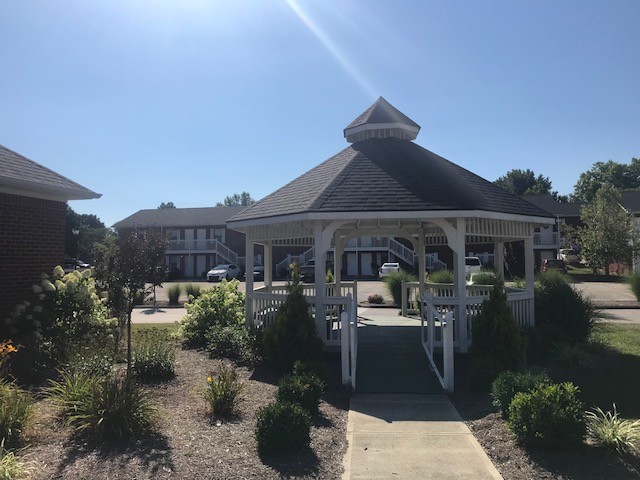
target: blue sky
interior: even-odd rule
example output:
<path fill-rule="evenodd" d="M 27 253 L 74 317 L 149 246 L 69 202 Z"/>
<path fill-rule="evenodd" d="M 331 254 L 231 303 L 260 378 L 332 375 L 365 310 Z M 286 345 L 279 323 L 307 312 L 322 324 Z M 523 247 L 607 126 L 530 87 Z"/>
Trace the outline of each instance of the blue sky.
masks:
<path fill-rule="evenodd" d="M 249 191 L 255 199 L 263 197 L 347 146 L 341 130 L 381 95 L 423 127 L 415 142 L 492 181 L 512 168 L 531 169 L 551 178 L 555 191 L 570 193 L 579 175 L 597 161 L 627 162 L 640 154 L 640 2 L 635 0 L 427 1 L 179 0 L 6 1 L 0 3 L 0 143 L 104 195 L 100 200 L 70 202 L 77 212 L 97 214 L 108 226 L 138 210 L 172 200 L 179 207 L 211 206 L 233 192 Z"/>

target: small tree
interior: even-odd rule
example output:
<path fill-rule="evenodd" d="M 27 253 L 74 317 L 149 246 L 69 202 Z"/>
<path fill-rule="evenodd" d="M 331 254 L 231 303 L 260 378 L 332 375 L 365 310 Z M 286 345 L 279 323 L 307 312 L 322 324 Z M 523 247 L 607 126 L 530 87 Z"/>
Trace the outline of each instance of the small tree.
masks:
<path fill-rule="evenodd" d="M 637 243 L 637 235 L 634 230 L 632 215 L 620 205 L 620 192 L 610 185 L 605 185 L 596 192 L 594 201 L 584 206 L 581 212 L 581 219 L 585 226 L 579 230 L 579 236 L 582 248 L 582 255 L 592 270 L 604 269 L 606 275 L 610 274 L 610 263 L 618 262 L 630 265 L 635 247 Z"/>
<path fill-rule="evenodd" d="M 226 196 L 223 202 L 218 202 L 215 206 L 247 206 L 252 205 L 255 201 L 248 192 L 243 191 L 240 194 L 236 193 L 230 196 Z"/>
<path fill-rule="evenodd" d="M 174 203 L 172 202 L 166 202 L 168 203 L 163 202 L 156 208 L 161 209 L 175 209 L 176 207 Z"/>
<path fill-rule="evenodd" d="M 167 244 L 166 238 L 155 232 L 139 232 L 134 230 L 119 236 L 110 235 L 103 244 L 98 244 L 95 250 L 95 255 L 97 260 L 96 271 L 96 277 L 101 287 L 108 292 L 108 303 L 113 315 L 117 316 L 121 328 L 126 325 L 127 333 L 127 377 L 130 373 L 131 363 L 131 317 L 136 295 L 144 295 L 157 285 L 157 272 L 162 268 Z M 146 284 L 151 279 L 154 283 L 153 287 L 147 288 Z"/>
<path fill-rule="evenodd" d="M 314 320 L 309 311 L 309 307 L 305 299 L 297 266 L 292 263 L 291 270 L 291 282 L 287 285 L 288 295 L 284 303 L 280 306 L 274 322 L 265 330 L 264 341 L 265 351 L 268 358 L 277 365 L 286 370 L 290 370 L 297 359 L 304 362 L 317 359 L 321 354 L 323 347 L 323 343 L 318 334 Z"/>

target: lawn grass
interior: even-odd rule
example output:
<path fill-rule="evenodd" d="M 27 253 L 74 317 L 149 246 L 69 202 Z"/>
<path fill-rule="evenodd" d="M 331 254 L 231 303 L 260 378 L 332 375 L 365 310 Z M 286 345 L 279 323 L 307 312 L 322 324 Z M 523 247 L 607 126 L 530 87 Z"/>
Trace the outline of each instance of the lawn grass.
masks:
<path fill-rule="evenodd" d="M 592 340 L 602 343 L 621 353 L 638 356 L 640 357 L 640 324 L 623 324 L 597 323 L 594 328 L 591 337 Z"/>
<path fill-rule="evenodd" d="M 179 323 L 137 323 L 132 325 L 132 333 L 134 333 L 154 328 L 165 329 L 169 331 L 169 333 L 177 333 L 179 327 Z"/>

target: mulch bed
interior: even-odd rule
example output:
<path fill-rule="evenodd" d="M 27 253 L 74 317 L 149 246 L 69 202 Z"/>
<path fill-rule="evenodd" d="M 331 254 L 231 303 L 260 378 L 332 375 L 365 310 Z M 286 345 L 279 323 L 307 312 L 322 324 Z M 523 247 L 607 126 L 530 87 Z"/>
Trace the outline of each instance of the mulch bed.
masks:
<path fill-rule="evenodd" d="M 171 381 L 147 385 L 160 409 L 158 431 L 130 444 L 94 444 L 73 437 L 69 429 L 61 426 L 48 399 L 39 400 L 37 418 L 23 458 L 35 462 L 36 467 L 29 477 L 35 479 L 215 479 L 340 478 L 342 474 L 342 462 L 346 449 L 346 428 L 349 399 L 347 394 L 339 388 L 330 386 L 320 405 L 320 413 L 313 421 L 310 451 L 285 458 L 262 458 L 258 455 L 254 435 L 256 410 L 275 399 L 278 375 L 267 366 L 263 365 L 254 370 L 239 367 L 239 375 L 246 385 L 240 416 L 234 419 L 222 422 L 211 421 L 206 414 L 204 400 L 197 395 L 198 388 L 205 385 L 206 377 L 219 365 L 220 360 L 211 360 L 206 353 L 192 350 L 178 350 L 176 361 L 176 377 Z"/>
<path fill-rule="evenodd" d="M 505 480 L 538 479 L 551 480 L 578 479 L 582 480 L 621 479 L 640 479 L 640 460 L 631 458 L 622 458 L 601 448 L 585 445 L 575 449 L 560 450 L 528 447 L 520 444 L 509 430 L 506 422 L 498 411 L 492 404 L 490 394 L 471 392 L 467 383 L 468 359 L 456 356 L 456 392 L 450 397 L 456 408 L 498 470 Z"/>

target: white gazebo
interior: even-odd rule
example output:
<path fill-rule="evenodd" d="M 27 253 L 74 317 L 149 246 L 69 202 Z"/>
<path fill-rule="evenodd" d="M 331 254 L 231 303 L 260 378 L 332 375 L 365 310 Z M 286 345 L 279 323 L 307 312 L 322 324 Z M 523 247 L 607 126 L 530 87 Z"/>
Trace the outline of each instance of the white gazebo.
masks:
<path fill-rule="evenodd" d="M 465 256 L 467 245 L 494 243 L 496 274 L 504 275 L 504 242 L 524 241 L 525 251 L 526 288 L 522 290 L 510 289 L 507 296 L 516 320 L 522 325 L 532 325 L 534 320 L 534 266 L 533 235 L 535 227 L 554 223 L 555 219 L 548 213 L 493 184 L 414 143 L 420 127 L 381 97 L 344 130 L 344 136 L 351 145 L 230 219 L 227 226 L 246 234 L 246 320 L 248 326 L 265 326 L 272 322 L 278 307 L 284 300 L 286 292 L 272 283 L 272 247 L 278 245 L 313 246 L 315 255 L 315 283 L 304 288 L 321 337 L 327 346 L 342 346 L 343 381 L 354 385 L 357 350 L 355 284 L 341 281 L 340 260 L 347 241 L 362 236 L 403 238 L 412 244 L 418 258 L 418 284 L 425 350 L 435 368 L 440 362 L 433 362 L 434 350 L 441 346 L 444 352 L 443 374 L 436 370 L 445 390 L 453 390 L 453 347 L 465 352 L 470 344 L 471 322 L 489 291 L 465 285 Z M 447 246 L 453 251 L 455 283 L 448 287 L 425 284 L 425 250 L 431 246 Z M 264 288 L 254 290 L 253 273 L 254 247 L 256 243 L 264 245 Z M 333 246 L 336 263 L 334 284 L 325 285 L 327 251 Z"/>

